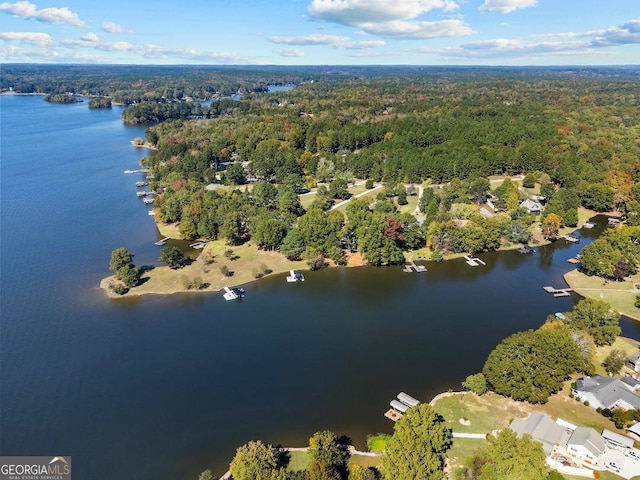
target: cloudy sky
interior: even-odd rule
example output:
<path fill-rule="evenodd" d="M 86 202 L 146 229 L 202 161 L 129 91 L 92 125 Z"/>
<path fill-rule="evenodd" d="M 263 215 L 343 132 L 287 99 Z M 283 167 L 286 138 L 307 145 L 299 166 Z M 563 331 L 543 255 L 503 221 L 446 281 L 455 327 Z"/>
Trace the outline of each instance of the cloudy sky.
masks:
<path fill-rule="evenodd" d="M 187 64 L 350 64 L 491 65 L 640 64 L 640 0 L 217 0 L 110 0 L 106 1 L 72 0 L 23 0 L 0 3 L 0 62 L 72 63 Z"/>

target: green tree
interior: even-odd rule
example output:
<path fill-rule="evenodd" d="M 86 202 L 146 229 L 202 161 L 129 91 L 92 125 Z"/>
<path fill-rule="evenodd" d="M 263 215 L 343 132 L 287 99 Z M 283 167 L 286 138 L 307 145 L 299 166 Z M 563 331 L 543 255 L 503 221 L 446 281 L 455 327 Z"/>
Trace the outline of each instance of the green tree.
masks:
<path fill-rule="evenodd" d="M 111 255 L 111 259 L 109 264 L 109 268 L 112 272 L 116 273 L 122 268 L 128 265 L 132 265 L 132 261 L 134 254 L 130 253 L 127 249 L 123 247 L 119 247 L 113 251 Z"/>
<path fill-rule="evenodd" d="M 467 460 L 463 473 L 459 478 L 483 480 L 546 480 L 549 473 L 542 444 L 534 440 L 530 435 L 526 434 L 519 438 L 510 428 L 505 428 L 495 437 L 488 437 L 488 443 Z"/>
<path fill-rule="evenodd" d="M 297 229 L 295 228 L 288 231 L 280 247 L 280 251 L 287 259 L 292 260 L 300 260 L 301 256 L 305 250 L 304 240 Z"/>
<path fill-rule="evenodd" d="M 239 212 L 230 212 L 225 218 L 221 228 L 220 229 L 220 235 L 227 240 L 228 244 L 232 245 L 236 245 L 240 244 L 244 236 L 243 222 Z"/>
<path fill-rule="evenodd" d="M 604 360 L 602 364 L 606 371 L 611 374 L 617 374 L 625 364 L 626 357 L 623 351 L 614 348 Z"/>
<path fill-rule="evenodd" d="M 274 250 L 278 248 L 282 242 L 285 235 L 285 230 L 281 223 L 275 219 L 269 218 L 258 220 L 252 234 L 252 238 L 261 249 L 267 249 Z"/>
<path fill-rule="evenodd" d="M 345 467 L 349 457 L 348 451 L 339 445 L 337 436 L 333 432 L 325 430 L 317 432 L 309 439 L 309 448 L 308 452 L 312 460 L 316 462 L 321 463 L 340 468 Z"/>
<path fill-rule="evenodd" d="M 551 213 L 546 215 L 542 223 L 542 232 L 544 237 L 548 239 L 551 238 L 555 238 L 558 234 L 561 224 L 561 219 L 556 213 Z"/>
<path fill-rule="evenodd" d="M 212 471 L 209 469 L 208 469 L 204 471 L 199 475 L 198 480 L 215 480 Z"/>
<path fill-rule="evenodd" d="M 127 264 L 121 268 L 116 272 L 116 278 L 122 281 L 127 287 L 131 288 L 137 286 L 139 282 L 140 276 L 140 271 L 131 264 Z"/>
<path fill-rule="evenodd" d="M 241 163 L 233 163 L 227 167 L 224 177 L 230 184 L 235 185 L 242 185 L 246 183 L 246 175 L 245 170 Z"/>
<path fill-rule="evenodd" d="M 354 464 L 349 467 L 348 480 L 377 480 L 378 478 L 376 471 L 371 468 L 366 467 L 362 465 Z"/>
<path fill-rule="evenodd" d="M 479 373 L 468 376 L 462 384 L 463 388 L 471 391 L 479 395 L 486 393 L 488 389 L 487 382 L 485 377 L 483 373 Z"/>
<path fill-rule="evenodd" d="M 184 267 L 185 258 L 184 254 L 176 247 L 172 246 L 166 246 L 161 249 L 160 254 L 160 260 L 168 265 L 172 269 L 178 269 Z"/>
<path fill-rule="evenodd" d="M 621 332 L 621 328 L 619 324 L 620 317 L 619 313 L 615 312 L 608 303 L 600 300 L 592 299 L 583 299 L 578 302 L 572 311 L 566 314 L 569 325 L 573 328 L 585 331 L 591 335 L 598 346 L 611 345 Z"/>
<path fill-rule="evenodd" d="M 550 395 L 560 389 L 563 383 L 582 364 L 578 347 L 573 340 L 568 326 L 562 323 L 544 324 L 540 329 L 520 332 L 506 338 L 489 354 L 483 369 L 483 373 L 495 392 L 520 401 L 528 401 L 532 403 L 545 403 Z"/>
<path fill-rule="evenodd" d="M 421 404 L 415 407 L 408 409 L 404 416 L 394 425 L 394 432 L 382 457 L 382 464 L 384 472 L 384 478 L 389 480 L 442 479 L 446 478 L 443 471 L 445 453 L 451 445 L 450 431 L 446 426 L 444 419 L 428 404 Z"/>
<path fill-rule="evenodd" d="M 270 183 L 262 181 L 254 183 L 251 195 L 255 204 L 262 207 L 270 209 L 275 208 L 278 200 L 278 192 L 276 187 Z"/>
<path fill-rule="evenodd" d="M 270 480 L 272 473 L 277 468 L 277 456 L 274 448 L 265 444 L 259 441 L 251 441 L 237 449 L 236 453 L 230 465 L 230 470 L 234 480 Z"/>

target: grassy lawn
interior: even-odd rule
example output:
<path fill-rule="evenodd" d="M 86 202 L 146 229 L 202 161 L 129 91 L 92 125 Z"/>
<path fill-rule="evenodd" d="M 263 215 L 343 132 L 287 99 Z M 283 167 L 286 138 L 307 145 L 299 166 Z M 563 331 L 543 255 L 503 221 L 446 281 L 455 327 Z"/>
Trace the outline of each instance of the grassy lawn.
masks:
<path fill-rule="evenodd" d="M 287 467 L 287 470 L 292 471 L 298 471 L 305 470 L 309 465 L 311 461 L 308 452 L 299 452 L 295 451 L 293 452 L 289 452 L 290 456 L 290 461 Z M 349 465 L 361 465 L 367 467 L 380 467 L 380 457 L 371 457 L 359 455 L 353 455 L 349 460 Z"/>
<path fill-rule="evenodd" d="M 418 199 L 417 195 L 413 196 L 407 196 L 408 205 L 399 206 L 399 211 L 402 213 L 410 213 L 412 214 L 415 210 L 418 204 Z"/>
<path fill-rule="evenodd" d="M 373 435 L 367 438 L 367 446 L 369 451 L 383 451 L 386 449 L 386 445 L 388 441 L 392 436 L 388 434 L 376 434 L 378 435 Z"/>
<path fill-rule="evenodd" d="M 131 296 L 147 294 L 165 294 L 187 291 L 183 284 L 184 278 L 194 278 L 199 277 L 209 286 L 199 291 L 217 291 L 226 286 L 232 287 L 248 283 L 256 279 L 256 273 L 262 270 L 262 265 L 275 273 L 282 273 L 294 269 L 299 270 L 308 268 L 305 261 L 291 262 L 278 252 L 264 251 L 258 249 L 249 242 L 241 246 L 229 247 L 221 240 L 209 243 L 198 258 L 190 265 L 178 270 L 172 270 L 165 266 L 155 268 L 143 274 L 142 279 L 142 284 L 130 290 L 125 296 Z M 232 249 L 236 260 L 228 260 L 223 253 L 228 249 Z M 220 272 L 223 265 L 233 272 L 232 276 L 226 277 Z M 108 281 L 114 277 L 110 277 L 101 281 L 101 288 L 107 289 Z M 213 263 L 207 264 L 204 259 L 208 257 L 213 259 Z"/>
<path fill-rule="evenodd" d="M 627 358 L 638 352 L 639 341 L 623 337 L 618 337 L 612 346 L 608 346 L 598 347 L 593 360 L 594 365 L 596 365 L 596 373 L 606 377 L 607 373 L 600 363 L 614 350 L 622 350 Z"/>
<path fill-rule="evenodd" d="M 306 210 L 310 207 L 314 200 L 316 196 L 316 191 L 315 189 L 311 192 L 304 194 L 300 195 L 300 202 L 303 208 Z"/>
<path fill-rule="evenodd" d="M 610 304 L 612 308 L 623 314 L 635 319 L 640 320 L 640 309 L 635 307 L 635 298 L 637 294 L 634 290 L 634 283 L 640 283 L 640 273 L 633 276 L 623 282 L 612 282 L 604 283 L 602 278 L 595 276 L 588 276 L 576 270 L 572 270 L 564 275 L 565 280 L 576 292 L 584 297 L 603 300 Z"/>
<path fill-rule="evenodd" d="M 359 199 L 367 199 L 371 202 L 372 202 L 377 194 L 382 190 L 379 189 L 377 190 L 369 189 L 366 194 L 362 195 Z M 346 215 L 346 209 L 349 203 L 347 201 L 347 203 L 335 209 L 336 210 L 341 212 Z M 354 198 L 353 196 L 352 199 Z"/>
<path fill-rule="evenodd" d="M 292 471 L 299 471 L 306 470 L 310 463 L 310 457 L 307 451 L 295 451 L 293 452 L 289 452 L 290 458 L 289 464 L 287 466 L 287 470 Z"/>
<path fill-rule="evenodd" d="M 486 445 L 486 440 L 480 439 L 475 439 L 455 438 L 451 447 L 447 452 L 448 463 L 452 471 L 459 467 L 463 466 L 468 458 L 473 455 L 476 450 Z"/>

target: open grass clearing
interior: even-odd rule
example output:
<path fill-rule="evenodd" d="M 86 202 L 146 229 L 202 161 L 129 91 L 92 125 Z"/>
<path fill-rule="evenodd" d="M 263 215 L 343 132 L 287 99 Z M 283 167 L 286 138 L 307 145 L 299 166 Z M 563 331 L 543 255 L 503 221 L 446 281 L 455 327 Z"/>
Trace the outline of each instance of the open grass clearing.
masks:
<path fill-rule="evenodd" d="M 463 466 L 468 458 L 472 456 L 477 450 L 485 446 L 487 442 L 483 439 L 454 438 L 451 448 L 447 452 L 446 454 L 449 466 L 451 471 Z"/>
<path fill-rule="evenodd" d="M 621 282 L 612 281 L 606 282 L 601 278 L 596 276 L 588 276 L 580 272 L 576 269 L 569 272 L 564 275 L 565 281 L 580 295 L 587 298 L 602 300 L 610 304 L 613 309 L 636 320 L 640 320 L 640 310 L 635 305 L 635 298 L 638 293 L 634 287 L 636 283 L 640 283 L 640 273 L 628 278 Z"/>
<path fill-rule="evenodd" d="M 240 246 L 227 246 L 223 240 L 207 243 L 200 256 L 189 265 L 177 270 L 173 270 L 165 266 L 157 267 L 143 274 L 140 285 L 131 289 L 125 296 L 131 296 L 149 294 L 166 294 L 189 291 L 184 287 L 184 279 L 200 278 L 208 286 L 198 291 L 217 291 L 226 286 L 232 287 L 248 283 L 256 279 L 256 275 L 266 269 L 271 270 L 271 274 L 283 273 L 292 269 L 299 270 L 308 268 L 304 261 L 291 262 L 278 252 L 260 250 L 250 242 Z M 101 281 L 101 288 L 107 289 L 108 283 L 114 277 L 110 277 Z M 224 252 L 230 248 L 233 252 L 234 261 L 226 257 Z M 231 276 L 224 276 L 221 269 L 225 265 L 232 274 Z M 214 263 L 207 263 L 206 258 L 212 259 Z"/>

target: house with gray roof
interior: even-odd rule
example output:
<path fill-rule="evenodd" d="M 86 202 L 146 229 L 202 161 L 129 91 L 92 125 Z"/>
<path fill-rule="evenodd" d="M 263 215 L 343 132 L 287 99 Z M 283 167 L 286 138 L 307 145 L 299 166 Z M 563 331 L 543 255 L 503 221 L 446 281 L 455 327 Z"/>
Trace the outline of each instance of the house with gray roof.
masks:
<path fill-rule="evenodd" d="M 640 397 L 631 392 L 631 387 L 618 379 L 598 376 L 592 377 L 585 377 L 577 381 L 572 391 L 573 395 L 581 401 L 587 401 L 592 408 L 611 409 L 618 407 L 626 410 L 633 409 L 640 409 Z"/>
<path fill-rule="evenodd" d="M 513 420 L 509 428 L 512 430 L 520 437 L 525 434 L 529 434 L 533 439 L 542 443 L 546 456 L 550 455 L 554 447 L 559 444 L 566 444 L 567 440 L 570 435 L 570 431 L 554 421 L 548 416 L 542 413 L 535 412 L 529 415 L 528 419 L 521 419 L 517 418 Z"/>
<path fill-rule="evenodd" d="M 579 459 L 595 465 L 599 460 L 601 455 L 605 452 L 606 446 L 604 438 L 593 429 L 585 427 L 577 427 L 573 432 L 567 443 L 567 451 Z"/>
<path fill-rule="evenodd" d="M 540 214 L 542 211 L 542 206 L 541 204 L 530 199 L 527 199 L 522 202 L 521 201 L 520 207 L 526 209 L 528 213 L 533 214 Z"/>

